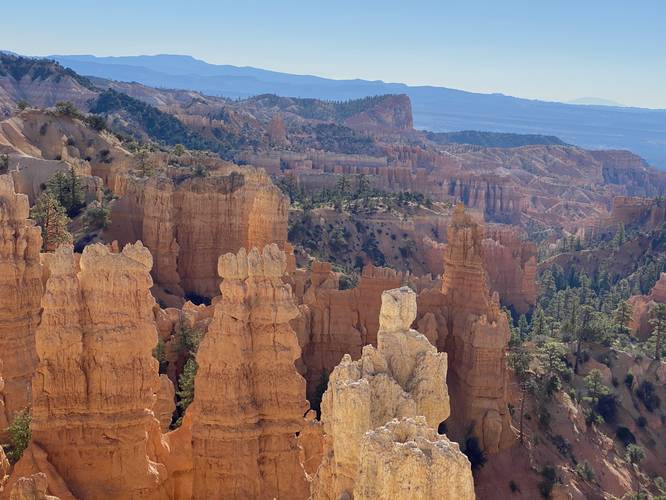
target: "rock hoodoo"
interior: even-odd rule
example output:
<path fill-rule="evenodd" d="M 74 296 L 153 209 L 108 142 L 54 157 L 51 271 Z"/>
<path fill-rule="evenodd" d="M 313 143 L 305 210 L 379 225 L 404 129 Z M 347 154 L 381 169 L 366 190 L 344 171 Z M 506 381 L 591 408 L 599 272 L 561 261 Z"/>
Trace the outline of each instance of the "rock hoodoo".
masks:
<path fill-rule="evenodd" d="M 458 444 L 451 441 L 428 425 L 424 417 L 394 419 L 383 426 L 368 432 L 362 438 L 360 449 L 360 460 L 358 477 L 354 493 L 355 500 L 391 499 L 396 500 L 426 500 L 433 499 L 450 500 L 475 499 L 474 485 L 469 461 L 460 451 Z"/>
<path fill-rule="evenodd" d="M 0 355 L 4 361 L 3 374 L 5 381 L 4 389 L 0 388 L 0 429 L 4 430 L 11 421 L 15 413 L 28 406 L 30 401 L 31 378 L 37 363 L 35 348 L 35 330 L 39 321 L 40 305 L 43 287 L 41 279 L 40 252 L 42 242 L 40 229 L 29 220 L 29 205 L 27 196 L 15 193 L 13 181 L 11 175 L 0 175 Z"/>
<path fill-rule="evenodd" d="M 445 263 L 442 290 L 426 290 L 419 297 L 419 311 L 422 320 L 428 314 L 437 321 L 437 347 L 449 354 L 449 375 L 447 380 L 454 410 L 447 429 L 457 441 L 465 439 L 470 428 L 484 450 L 494 452 L 510 445 L 513 441 L 507 405 L 507 381 L 505 355 L 510 335 L 510 330 L 507 317 L 501 311 L 497 294 L 490 295 L 483 265 L 483 228 L 458 204 L 448 229 L 448 243 L 444 259 Z"/>
<path fill-rule="evenodd" d="M 62 479 L 74 496 L 80 498 L 114 498 L 160 498 L 166 471 L 163 465 L 150 462 L 147 456 L 147 431 L 154 418 L 151 410 L 159 384 L 156 361 L 151 354 L 157 342 L 157 334 L 153 317 L 154 300 L 150 294 L 152 258 L 148 250 L 139 243 L 126 246 L 120 254 L 111 253 L 107 247 L 97 244 L 85 248 L 79 262 L 70 248 L 61 247 L 49 262 L 50 272 L 42 302 L 42 319 L 35 336 L 39 365 L 33 379 L 32 442 L 17 465 L 15 474 L 43 472 L 49 476 L 49 490 L 55 474 Z"/>
<path fill-rule="evenodd" d="M 312 491 L 314 499 L 334 499 L 344 495 L 355 494 L 362 457 L 360 447 L 366 433 L 382 426 L 394 418 L 423 416 L 429 427 L 434 428 L 449 417 L 450 411 L 446 382 L 447 358 L 445 353 L 439 353 L 422 334 L 409 328 L 416 316 L 416 295 L 408 287 L 383 292 L 378 337 L 378 347 L 364 346 L 361 358 L 353 362 L 348 354 L 333 371 L 322 402 L 322 421 L 326 435 L 324 458 L 313 483 Z M 458 449 L 461 460 L 467 461 Z"/>
<path fill-rule="evenodd" d="M 304 425 L 303 416 L 308 406 L 305 397 L 305 381 L 297 372 L 294 363 L 301 356 L 297 338 L 289 322 L 298 315 L 289 284 L 282 282 L 286 269 L 286 255 L 273 243 L 260 250 L 254 248 L 248 252 L 243 248 L 236 254 L 226 254 L 219 258 L 218 271 L 221 278 L 221 299 L 216 305 L 213 319 L 197 353 L 198 372 L 196 376 L 194 401 L 188 411 L 192 417 L 192 442 L 194 467 L 193 498 L 307 498 L 307 483 L 304 470 L 300 464 L 296 434 Z"/>

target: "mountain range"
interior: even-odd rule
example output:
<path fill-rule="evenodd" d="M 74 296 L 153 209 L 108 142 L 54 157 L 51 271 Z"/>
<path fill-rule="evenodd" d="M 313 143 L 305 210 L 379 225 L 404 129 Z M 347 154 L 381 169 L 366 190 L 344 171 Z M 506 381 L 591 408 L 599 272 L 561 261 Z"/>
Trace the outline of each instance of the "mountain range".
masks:
<path fill-rule="evenodd" d="M 361 80 L 337 80 L 308 75 L 296 75 L 249 67 L 210 64 L 189 56 L 175 55 L 100 57 L 89 55 L 54 55 L 48 56 L 80 74 L 122 81 L 136 82 L 155 87 L 195 90 L 209 95 L 241 98 L 268 93 L 286 96 L 307 97 L 331 100 L 345 100 L 383 94 L 407 94 L 412 102 L 415 128 L 444 132 L 467 130 L 554 135 L 566 142 L 592 149 L 628 149 L 640 155 L 655 166 L 666 169 L 666 110 L 600 105 L 582 105 L 524 99 L 500 94 L 484 94 L 433 86 L 409 86 L 401 83 Z"/>

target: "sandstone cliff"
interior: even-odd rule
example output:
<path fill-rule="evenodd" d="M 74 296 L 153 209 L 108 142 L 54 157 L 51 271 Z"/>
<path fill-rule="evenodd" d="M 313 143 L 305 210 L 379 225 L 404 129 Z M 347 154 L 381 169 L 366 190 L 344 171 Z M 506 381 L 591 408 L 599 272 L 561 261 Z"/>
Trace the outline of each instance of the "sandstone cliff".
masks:
<path fill-rule="evenodd" d="M 218 256 L 242 248 L 260 247 L 273 242 L 281 245 L 286 241 L 288 201 L 263 172 L 249 168 L 229 167 L 215 172 L 209 177 L 172 178 L 167 175 L 147 179 L 125 176 L 120 179 L 116 193 L 121 197 L 113 207 L 111 215 L 112 224 L 107 233 L 108 240 L 118 240 L 121 244 L 141 240 L 152 252 L 155 263 L 153 275 L 157 284 L 178 295 L 183 291 L 210 297 L 218 292 L 217 262 Z"/>
<path fill-rule="evenodd" d="M 31 380 L 32 374 L 37 364 L 37 356 L 35 350 L 35 330 L 39 321 L 40 305 L 42 293 L 41 268 L 39 258 L 41 246 L 41 231 L 29 219 L 29 206 L 27 196 L 15 193 L 11 175 L 0 175 L 0 359 L 3 363 L 4 390 L 0 386 L 0 429 L 4 430 L 13 418 L 14 414 L 30 404 Z"/>
<path fill-rule="evenodd" d="M 219 258 L 218 272 L 222 279 L 220 300 L 216 306 L 213 319 L 197 353 L 198 371 L 196 377 L 194 401 L 188 411 L 192 415 L 193 498 L 306 498 L 307 484 L 304 470 L 300 464 L 296 435 L 303 426 L 303 416 L 308 406 L 305 397 L 305 382 L 295 369 L 294 362 L 301 356 L 296 334 L 288 323 L 298 314 L 289 285 L 283 282 L 286 266 L 286 256 L 274 243 L 260 251 L 255 248 L 247 252 L 243 248 L 236 254 L 226 254 Z"/>
<path fill-rule="evenodd" d="M 43 471 L 49 477 L 49 491 L 61 479 L 77 498 L 162 498 L 166 471 L 163 465 L 151 462 L 147 456 L 147 432 L 154 419 L 151 410 L 159 384 L 156 361 L 151 353 L 158 339 L 152 312 L 156 303 L 150 294 L 152 258 L 147 249 L 138 243 L 126 246 L 120 254 L 111 253 L 107 247 L 97 244 L 85 248 L 78 264 L 71 249 L 61 247 L 50 261 L 50 272 L 42 302 L 43 314 L 35 337 L 39 364 L 33 379 L 32 442 L 17 465 L 14 476 Z M 34 459 L 42 454 L 43 460 Z"/>
<path fill-rule="evenodd" d="M 447 363 L 446 354 L 441 353 L 422 335 L 409 328 L 416 316 L 416 296 L 408 287 L 383 292 L 378 337 L 378 347 L 364 346 L 361 358 L 353 362 L 347 353 L 332 373 L 322 403 L 322 420 L 326 436 L 324 458 L 312 485 L 313 499 L 335 499 L 343 495 L 355 494 L 360 471 L 364 474 L 363 490 L 369 492 L 371 487 L 382 488 L 371 475 L 376 472 L 360 466 L 364 458 L 360 451 L 365 434 L 385 424 L 395 417 L 408 417 L 423 416 L 431 430 L 449 417 L 450 411 L 446 380 Z M 454 444 L 450 448 L 460 455 L 456 461 L 463 465 L 471 488 L 471 472 L 467 461 Z M 428 469 L 413 472 L 424 477 L 429 474 Z M 431 464 L 421 464 L 427 468 Z"/>

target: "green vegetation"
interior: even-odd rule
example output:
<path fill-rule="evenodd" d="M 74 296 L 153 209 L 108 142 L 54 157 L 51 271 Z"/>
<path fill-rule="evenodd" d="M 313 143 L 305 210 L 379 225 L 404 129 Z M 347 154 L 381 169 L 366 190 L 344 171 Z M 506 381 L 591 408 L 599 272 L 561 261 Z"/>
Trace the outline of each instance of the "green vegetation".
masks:
<path fill-rule="evenodd" d="M 7 429 L 10 441 L 8 450 L 7 451 L 7 457 L 13 465 L 21 458 L 24 451 L 27 447 L 31 438 L 31 431 L 30 427 L 31 421 L 31 414 L 26 410 L 22 410 L 15 415 L 11 424 Z"/>
<path fill-rule="evenodd" d="M 30 215 L 37 225 L 41 227 L 42 231 L 42 250 L 47 251 L 54 250 L 59 244 L 71 241 L 71 236 L 67 228 L 69 221 L 65 209 L 52 194 L 46 191 L 40 195 L 31 210 Z"/>
<path fill-rule="evenodd" d="M 5 174 L 8 172 L 9 164 L 9 158 L 7 154 L 0 154 L 0 175 Z"/>
<path fill-rule="evenodd" d="M 107 203 L 93 202 L 86 210 L 84 214 L 84 220 L 86 231 L 89 232 L 100 230 L 107 229 L 110 223 L 110 209 Z"/>
<path fill-rule="evenodd" d="M 18 81 L 27 76 L 33 81 L 52 79 L 55 83 L 59 83 L 63 78 L 70 78 L 82 86 L 90 90 L 96 90 L 94 84 L 87 78 L 81 76 L 69 68 L 65 68 L 55 61 L 46 59 L 40 59 L 16 56 L 6 53 L 0 53 L 0 76 L 9 76 Z"/>
<path fill-rule="evenodd" d="M 68 171 L 59 171 L 52 176 L 47 183 L 46 191 L 57 200 L 60 205 L 65 209 L 68 217 L 72 218 L 78 215 L 85 204 L 85 195 L 83 186 L 81 180 L 76 174 L 73 167 L 69 167 Z"/>
<path fill-rule="evenodd" d="M 465 144 L 488 147 L 510 148 L 531 145 L 563 145 L 567 144 L 557 137 L 544 135 L 532 134 L 499 133 L 495 132 L 472 131 L 445 132 L 427 132 L 427 138 L 432 141 L 441 144 Z"/>
<path fill-rule="evenodd" d="M 128 120 L 154 140 L 164 145 L 184 147 L 195 150 L 208 150 L 216 152 L 226 159 L 232 159 L 234 150 L 246 146 L 253 146 L 253 142 L 243 135 L 236 135 L 216 127 L 212 131 L 214 138 L 207 138 L 189 128 L 173 115 L 161 111 L 155 107 L 122 93 L 109 89 L 101 93 L 91 106 L 90 111 L 95 114 L 105 116 L 119 114 Z M 133 129 L 125 129 L 121 132 L 129 133 L 137 138 L 141 138 Z"/>

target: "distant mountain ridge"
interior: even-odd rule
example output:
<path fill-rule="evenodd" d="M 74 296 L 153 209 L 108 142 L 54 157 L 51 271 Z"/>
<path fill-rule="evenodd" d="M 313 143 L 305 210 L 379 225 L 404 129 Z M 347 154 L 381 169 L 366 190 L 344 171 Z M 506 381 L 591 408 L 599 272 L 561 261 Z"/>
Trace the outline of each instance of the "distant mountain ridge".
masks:
<path fill-rule="evenodd" d="M 160 55 L 153 56 L 99 57 L 87 55 L 57 56 L 50 57 L 82 74 L 123 81 L 134 81 L 155 87 L 196 90 L 211 95 L 242 98 L 263 94 L 334 100 L 345 100 L 385 94 L 407 94 L 412 102 L 415 128 L 441 132 L 467 130 L 556 136 L 565 142 L 592 149 L 628 149 L 641 155 L 655 166 L 666 169 L 666 110 L 570 104 L 523 99 L 499 94 L 481 94 L 433 86 L 408 86 L 404 84 L 361 80 L 334 80 L 307 75 L 294 75 L 255 68 L 208 64 L 189 56 Z"/>

